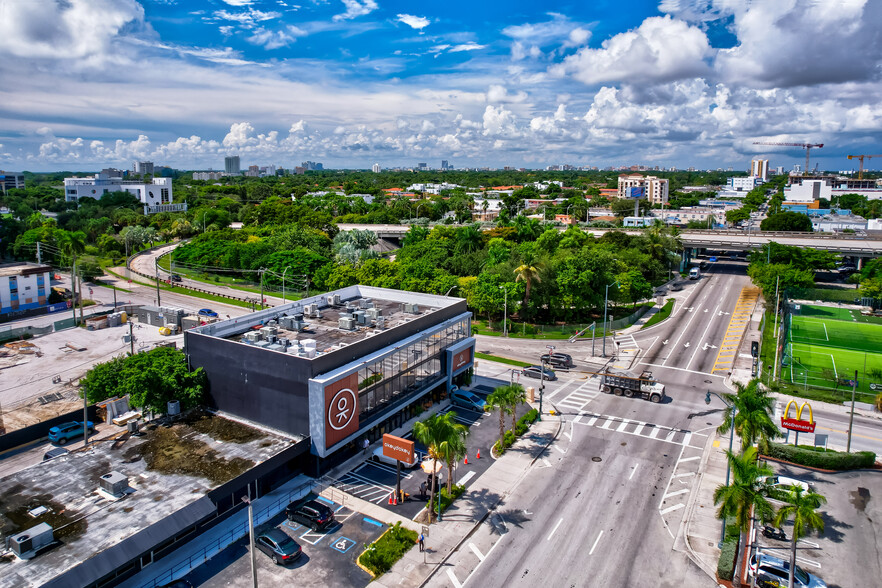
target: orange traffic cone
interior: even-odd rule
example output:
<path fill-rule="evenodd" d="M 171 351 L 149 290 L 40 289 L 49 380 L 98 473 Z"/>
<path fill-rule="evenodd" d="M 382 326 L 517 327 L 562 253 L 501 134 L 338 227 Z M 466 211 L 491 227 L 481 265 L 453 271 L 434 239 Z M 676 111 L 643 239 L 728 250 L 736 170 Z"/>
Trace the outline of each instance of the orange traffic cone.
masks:
<path fill-rule="evenodd" d="M 397 495 L 394 493 L 393 494 L 393 499 L 392 503 L 393 505 L 397 505 L 398 503 Z"/>
<path fill-rule="evenodd" d="M 480 459 L 481 455 L 480 457 L 480 450 L 478 450 L 476 455 L 476 459 Z"/>
<path fill-rule="evenodd" d="M 464 461 L 464 465 L 468 465 L 468 459 L 466 454 Z"/>
<path fill-rule="evenodd" d="M 388 504 L 390 505 L 394 505 L 394 492 L 392 493 L 390 493 Z"/>

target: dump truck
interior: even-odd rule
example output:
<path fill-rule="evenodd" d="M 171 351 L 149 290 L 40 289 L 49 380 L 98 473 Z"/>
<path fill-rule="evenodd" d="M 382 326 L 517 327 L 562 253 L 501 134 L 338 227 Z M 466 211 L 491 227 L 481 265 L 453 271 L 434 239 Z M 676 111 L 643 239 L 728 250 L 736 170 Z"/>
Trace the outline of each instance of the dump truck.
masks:
<path fill-rule="evenodd" d="M 639 376 L 631 372 L 623 370 L 612 370 L 608 369 L 598 374 L 601 378 L 600 388 L 602 392 L 619 396 L 644 398 L 654 403 L 660 403 L 665 397 L 665 386 L 654 380 L 651 371 L 644 370 Z"/>

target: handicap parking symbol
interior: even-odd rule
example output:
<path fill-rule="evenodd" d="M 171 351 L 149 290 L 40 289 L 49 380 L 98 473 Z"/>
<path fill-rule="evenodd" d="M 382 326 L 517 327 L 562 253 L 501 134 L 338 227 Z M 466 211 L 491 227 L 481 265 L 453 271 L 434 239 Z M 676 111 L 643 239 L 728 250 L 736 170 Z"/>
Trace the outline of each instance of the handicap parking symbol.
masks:
<path fill-rule="evenodd" d="M 355 545 L 355 541 L 351 539 L 342 536 L 331 543 L 331 547 L 336 550 L 342 553 L 345 553 Z"/>

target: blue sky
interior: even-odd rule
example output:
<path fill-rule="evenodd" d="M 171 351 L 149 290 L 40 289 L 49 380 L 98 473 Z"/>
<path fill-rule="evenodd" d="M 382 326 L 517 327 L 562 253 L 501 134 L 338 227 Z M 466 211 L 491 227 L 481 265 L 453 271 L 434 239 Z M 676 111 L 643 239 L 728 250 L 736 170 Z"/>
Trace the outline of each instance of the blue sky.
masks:
<path fill-rule="evenodd" d="M 825 143 L 815 159 L 826 169 L 852 169 L 847 153 L 877 153 L 881 127 L 882 2 L 863 0 L 631 0 L 558 3 L 481 1 L 409 2 L 363 0 L 0 0 L 0 139 L 0 170 L 96 169 L 107 166 L 128 167 L 138 158 L 186 169 L 220 168 L 226 154 L 241 154 L 243 164 L 294 166 L 307 159 L 333 167 L 407 166 L 446 159 L 456 166 L 641 165 L 747 168 L 751 156 L 766 155 L 773 165 L 791 166 L 803 160 L 802 150 L 754 146 L 754 140 Z"/>

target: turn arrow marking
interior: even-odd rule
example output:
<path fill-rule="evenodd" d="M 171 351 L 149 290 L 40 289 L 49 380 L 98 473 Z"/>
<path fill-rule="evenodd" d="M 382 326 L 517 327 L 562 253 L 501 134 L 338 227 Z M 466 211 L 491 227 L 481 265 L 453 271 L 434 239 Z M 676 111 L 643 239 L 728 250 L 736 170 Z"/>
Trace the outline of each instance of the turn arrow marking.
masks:
<path fill-rule="evenodd" d="M 663 341 L 663 345 L 667 345 L 669 341 L 669 339 L 668 341 L 667 339 Z"/>
<path fill-rule="evenodd" d="M 688 343 L 687 341 L 684 345 L 684 347 L 688 348 L 690 345 L 689 341 Z"/>

